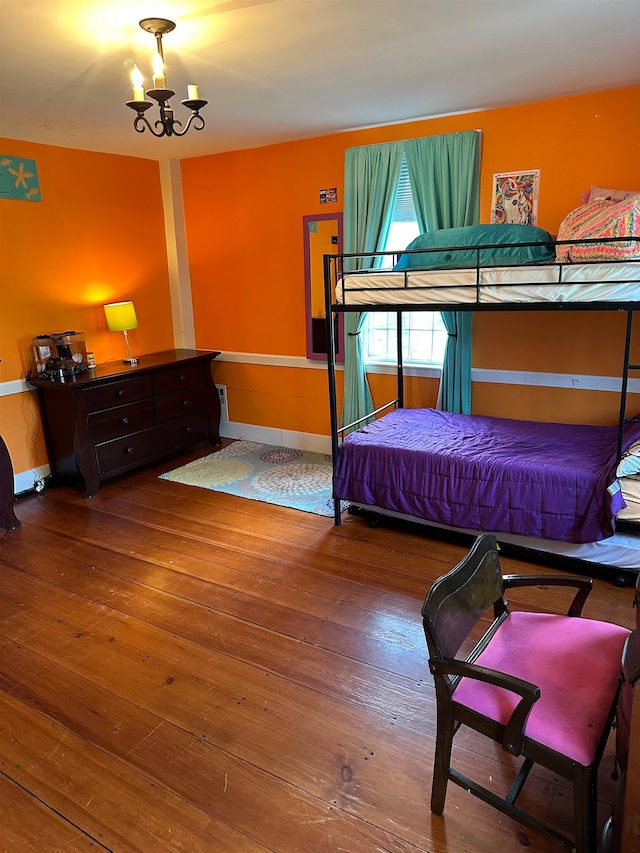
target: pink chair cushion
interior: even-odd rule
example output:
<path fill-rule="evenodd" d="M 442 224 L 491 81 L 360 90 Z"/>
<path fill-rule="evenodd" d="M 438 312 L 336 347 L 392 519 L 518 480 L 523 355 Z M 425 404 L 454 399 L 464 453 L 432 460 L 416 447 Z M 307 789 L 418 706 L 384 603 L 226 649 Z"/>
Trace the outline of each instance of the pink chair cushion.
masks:
<path fill-rule="evenodd" d="M 630 633 L 627 629 L 609 623 L 583 618 L 534 613 L 512 612 L 499 628 L 487 649 L 477 658 L 477 664 L 522 678 L 540 686 L 541 697 L 533 706 L 525 727 L 525 736 L 587 766 L 593 762 L 599 741 L 615 696 L 621 671 L 621 659 L 624 643 Z M 505 725 L 521 697 L 502 688 L 465 678 L 460 681 L 453 695 L 455 701 Z"/>

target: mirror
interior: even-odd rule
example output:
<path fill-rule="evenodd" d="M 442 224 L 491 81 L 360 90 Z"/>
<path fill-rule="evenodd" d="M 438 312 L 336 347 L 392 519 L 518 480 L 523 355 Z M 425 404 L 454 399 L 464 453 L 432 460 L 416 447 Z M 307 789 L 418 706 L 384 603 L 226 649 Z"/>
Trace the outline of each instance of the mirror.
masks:
<path fill-rule="evenodd" d="M 324 287 L 324 267 L 323 258 L 325 254 L 336 254 L 342 252 L 342 212 L 303 216 L 306 307 L 307 335 L 307 358 L 312 359 L 326 359 L 326 325 Z M 343 360 L 342 331 L 342 315 L 335 319 L 336 329 L 336 360 Z"/>

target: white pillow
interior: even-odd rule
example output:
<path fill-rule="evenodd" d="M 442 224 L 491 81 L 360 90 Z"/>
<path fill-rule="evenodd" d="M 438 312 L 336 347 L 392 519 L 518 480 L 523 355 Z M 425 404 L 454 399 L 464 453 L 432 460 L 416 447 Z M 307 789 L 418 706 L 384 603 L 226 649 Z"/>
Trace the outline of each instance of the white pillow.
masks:
<path fill-rule="evenodd" d="M 613 202 L 622 201 L 632 196 L 640 195 L 640 191 L 619 190 L 604 188 L 592 185 L 587 202 L 602 201 L 608 201 Z"/>

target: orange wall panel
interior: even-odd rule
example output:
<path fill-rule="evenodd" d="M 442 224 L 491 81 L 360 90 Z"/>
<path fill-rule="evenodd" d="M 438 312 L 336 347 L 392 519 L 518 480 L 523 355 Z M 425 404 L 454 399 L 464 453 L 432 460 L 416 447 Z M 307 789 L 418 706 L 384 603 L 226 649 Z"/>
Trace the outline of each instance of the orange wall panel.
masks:
<path fill-rule="evenodd" d="M 9 451 L 14 471 L 16 473 L 43 466 L 47 463 L 47 457 L 44 437 L 39 415 L 37 396 L 35 390 L 27 393 L 19 393 L 6 396 L 0 398 L 0 433 Z"/>
<path fill-rule="evenodd" d="M 473 316 L 473 366 L 478 368 L 508 369 L 513 370 L 607 376 L 619 376 L 623 365 L 626 324 L 626 314 L 622 312 L 574 311 L 513 312 L 487 312 Z M 634 328 L 634 350 L 640 357 L 640 328 Z"/>
<path fill-rule="evenodd" d="M 323 435 L 329 434 L 329 406 L 320 407 L 316 404 L 319 399 L 327 399 L 327 376 L 324 370 L 280 367 L 232 362 L 218 362 L 214 374 L 215 383 L 226 385 L 230 421 Z"/>
<path fill-rule="evenodd" d="M 614 393 L 576 388 L 552 388 L 533 386 L 508 385 L 474 382 L 472 388 L 472 409 L 476 411 L 498 417 L 513 418 L 516 410 L 518 419 L 548 422 L 573 423 L 589 423 L 597 425 L 611 425 L 617 423 L 619 412 L 619 396 Z M 640 413 L 640 395 L 630 394 L 628 400 L 627 414 Z"/>

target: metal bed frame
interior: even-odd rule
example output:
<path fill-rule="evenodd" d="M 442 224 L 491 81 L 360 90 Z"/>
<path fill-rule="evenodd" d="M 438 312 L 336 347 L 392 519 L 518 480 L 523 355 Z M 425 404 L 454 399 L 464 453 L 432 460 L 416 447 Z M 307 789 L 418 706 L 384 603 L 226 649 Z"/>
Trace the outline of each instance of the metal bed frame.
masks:
<path fill-rule="evenodd" d="M 430 252 L 469 251 L 470 246 L 460 247 L 355 253 L 339 253 L 324 256 L 324 285 L 326 318 L 343 313 L 384 312 L 397 314 L 396 368 L 397 384 L 396 397 L 360 419 L 340 427 L 337 404 L 336 367 L 336 333 L 333 322 L 326 323 L 326 332 L 332 459 L 335 467 L 341 442 L 345 434 L 352 431 L 386 410 L 404 407 L 404 369 L 402 347 L 402 313 L 409 311 L 597 311 L 626 311 L 626 326 L 621 381 L 616 458 L 620 461 L 625 423 L 640 421 L 640 415 L 632 417 L 626 416 L 630 374 L 640 370 L 640 364 L 630 362 L 634 314 L 640 307 L 640 281 L 630 279 L 627 283 L 638 284 L 638 299 L 626 301 L 517 302 L 487 303 L 480 302 L 481 282 L 481 250 L 497 248 L 494 244 L 473 247 L 476 252 L 476 265 L 465 270 L 475 271 L 476 302 L 467 302 L 384 304 L 379 303 L 350 305 L 333 298 L 344 270 L 348 273 L 374 271 L 374 264 L 380 265 L 386 257 L 393 268 L 401 255 L 412 253 L 426 255 Z M 636 242 L 640 247 L 640 237 L 624 237 L 607 240 L 555 241 L 552 245 L 616 242 Z M 635 582 L 637 575 L 630 576 L 627 570 L 606 566 L 620 574 L 619 583 Z M 619 522 L 620 528 L 640 533 L 640 522 Z M 576 265 L 553 263 L 554 268 L 560 268 L 559 279 L 553 283 L 554 288 L 562 284 L 563 268 Z M 334 507 L 334 524 L 338 527 L 341 523 L 341 506 L 337 501 Z M 416 526 L 426 527 L 430 533 L 438 529 L 429 525 L 429 520 L 416 520 Z M 554 562 L 561 564 L 582 562 L 559 556 Z M 460 288 L 468 291 L 469 285 L 442 284 L 449 290 Z M 407 274 L 418 272 L 417 268 L 404 271 L 404 285 L 397 290 L 407 288 Z M 520 270 L 527 269 L 521 265 L 512 265 Z M 499 284 L 490 284 L 493 289 L 500 288 Z M 357 269 L 363 262 L 367 266 L 363 269 Z M 536 244 L 523 243 L 518 245 L 527 246 Z M 590 567 L 597 565 L 583 561 Z M 363 510 L 355 513 L 364 516 Z M 513 546 L 514 553 L 518 551 L 517 546 Z"/>

